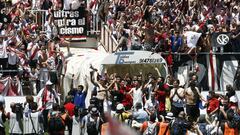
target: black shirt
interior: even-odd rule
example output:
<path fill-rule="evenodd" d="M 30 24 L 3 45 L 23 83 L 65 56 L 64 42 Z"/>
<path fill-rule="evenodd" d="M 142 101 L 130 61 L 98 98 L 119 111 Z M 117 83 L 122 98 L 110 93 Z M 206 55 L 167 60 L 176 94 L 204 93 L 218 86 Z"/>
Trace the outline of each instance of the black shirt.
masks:
<path fill-rule="evenodd" d="M 46 10 L 47 10 L 52 7 L 53 3 L 49 0 L 44 0 L 42 5 L 41 9 Z"/>
<path fill-rule="evenodd" d="M 1 1 L 0 4 L 0 9 L 3 9 L 5 7 L 4 2 Z"/>

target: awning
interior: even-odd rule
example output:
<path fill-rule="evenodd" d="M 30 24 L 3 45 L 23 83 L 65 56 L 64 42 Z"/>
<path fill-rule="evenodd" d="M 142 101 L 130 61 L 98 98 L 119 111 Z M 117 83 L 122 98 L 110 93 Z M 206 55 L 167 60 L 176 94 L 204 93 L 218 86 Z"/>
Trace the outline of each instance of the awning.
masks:
<path fill-rule="evenodd" d="M 156 53 L 154 53 L 147 51 L 120 51 L 122 52 L 117 52 L 109 55 L 104 59 L 102 63 L 103 65 L 120 64 L 166 64 L 166 62 L 164 58 L 160 55 Z"/>
<path fill-rule="evenodd" d="M 117 52 L 109 55 L 105 57 L 103 61 L 102 60 L 103 69 L 108 70 L 106 71 L 110 74 L 116 73 L 121 76 L 123 76 L 127 73 L 131 74 L 132 75 L 136 75 L 140 73 L 141 72 L 146 75 L 149 73 L 151 73 L 155 76 L 157 77 L 158 76 L 166 77 L 168 74 L 168 68 L 165 60 L 161 55 L 147 51 L 120 51 L 122 52 Z"/>

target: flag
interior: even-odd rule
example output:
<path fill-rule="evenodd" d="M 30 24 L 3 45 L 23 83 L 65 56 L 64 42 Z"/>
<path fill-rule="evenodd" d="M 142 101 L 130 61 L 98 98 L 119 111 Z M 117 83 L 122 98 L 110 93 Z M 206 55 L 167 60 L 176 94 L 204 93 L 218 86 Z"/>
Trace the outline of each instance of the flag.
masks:
<path fill-rule="evenodd" d="M 12 80 L 14 79 L 10 77 L 5 77 L 7 78 L 1 78 L 0 81 L 0 91 L 3 96 L 21 96 L 23 95 L 22 88 L 20 81 L 17 77 L 16 80 Z"/>
<path fill-rule="evenodd" d="M 197 61 L 192 61 L 192 59 L 188 56 L 181 56 L 180 60 L 178 61 L 174 61 L 173 68 L 174 73 L 180 81 L 180 85 L 184 86 L 188 86 L 188 82 L 190 78 L 189 77 L 189 72 L 195 70 L 196 70 L 198 78 L 198 81 L 201 87 L 201 89 L 208 90 L 209 90 L 209 82 L 208 73 L 209 75 L 207 68 L 208 70 L 208 65 L 209 65 L 206 60 L 208 55 L 198 55 Z"/>
<path fill-rule="evenodd" d="M 238 61 L 240 55 L 215 55 L 211 51 L 209 55 L 203 54 L 198 54 L 197 61 L 193 62 L 189 57 L 185 56 L 181 56 L 179 60 L 180 61 L 174 61 L 173 68 L 174 75 L 180 80 L 180 84 L 182 85 L 186 85 L 188 81 L 189 77 L 189 72 L 193 70 L 192 68 L 195 68 L 198 77 L 198 81 L 201 87 L 201 89 L 205 90 L 224 91 L 226 90 L 226 85 L 230 84 L 231 85 L 233 86 L 236 79 L 237 72 L 240 71 L 240 65 Z"/>
<path fill-rule="evenodd" d="M 220 32 L 216 33 L 213 33 L 212 35 L 211 42 L 213 47 L 222 47 L 228 44 L 230 40 L 230 33 L 226 32 Z"/>
<path fill-rule="evenodd" d="M 191 31 L 188 31 L 184 34 L 187 38 L 187 46 L 191 48 L 197 47 L 196 46 L 196 45 L 199 39 L 202 34 L 203 33 L 199 33 Z"/>
<path fill-rule="evenodd" d="M 233 59 L 231 60 L 223 61 L 223 63 L 220 79 L 221 79 L 220 82 L 221 89 L 224 90 L 226 89 L 226 85 L 230 84 L 231 85 L 233 86 L 235 84 L 233 84 L 238 68 L 239 64 L 238 66 L 238 62 L 235 58 L 235 60 Z"/>

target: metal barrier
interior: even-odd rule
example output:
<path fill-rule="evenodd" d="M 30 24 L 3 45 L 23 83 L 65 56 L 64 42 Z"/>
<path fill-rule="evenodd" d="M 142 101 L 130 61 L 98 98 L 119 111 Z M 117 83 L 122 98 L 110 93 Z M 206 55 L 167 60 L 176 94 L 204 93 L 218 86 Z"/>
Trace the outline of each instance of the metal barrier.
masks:
<path fill-rule="evenodd" d="M 89 14 L 90 19 L 89 30 L 87 33 L 87 35 L 97 35 L 102 31 L 99 30 L 99 26 L 102 27 L 98 24 L 100 24 L 100 22 L 99 18 L 98 13 L 93 13 L 93 11 L 92 10 L 88 11 L 90 12 L 90 16 Z"/>
<path fill-rule="evenodd" d="M 193 72 L 192 73 L 196 71 L 199 76 L 199 82 L 202 88 L 202 90 L 207 90 L 224 91 L 226 87 L 226 85 L 231 84 L 229 85 L 234 85 L 236 79 L 240 79 L 236 77 L 240 71 L 240 61 L 239 63 L 240 56 L 240 52 L 203 52 L 199 53 L 194 56 L 186 53 L 165 53 L 163 52 L 158 54 L 161 55 L 165 58 L 168 58 L 168 54 L 173 56 L 173 64 L 168 68 L 173 71 L 171 75 L 173 75 L 174 78 L 178 78 L 184 85 L 181 86 L 189 86 L 187 85 L 189 78 L 190 72 Z M 112 37 L 111 34 L 106 27 L 101 28 L 106 31 L 100 35 L 102 36 L 104 44 L 109 46 L 105 46 L 107 51 L 112 52 L 115 48 L 116 43 Z M 22 80 L 23 86 L 29 93 L 29 85 L 30 81 L 26 80 Z M 9 72 L 17 72 L 17 70 L 0 70 L 0 74 L 4 74 L 4 73 Z M 39 78 L 40 83 L 42 82 L 41 78 Z M 108 34 L 110 35 L 105 35 L 103 34 Z M 1 79 L 1 75 L 0 75 L 0 79 Z"/>
<path fill-rule="evenodd" d="M 198 76 L 198 80 L 202 89 L 202 90 L 206 90 L 223 91 L 226 89 L 226 85 L 230 84 L 230 85 L 234 86 L 235 80 L 239 79 L 237 76 L 240 71 L 240 61 L 239 63 L 240 56 L 240 52 L 201 52 L 194 54 L 195 53 L 190 54 L 184 53 L 163 53 L 165 52 L 159 54 L 163 56 L 164 57 L 169 61 L 169 55 L 172 55 L 172 62 L 169 62 L 169 68 L 172 72 L 173 77 L 178 78 L 182 84 L 187 83 L 192 74 L 197 74 Z M 178 77 L 181 76 L 180 78 Z"/>
<path fill-rule="evenodd" d="M 41 25 L 43 32 L 45 29 L 44 25 L 47 20 L 46 19 L 47 13 L 48 15 L 48 10 L 27 10 L 29 11 L 33 14 L 35 15 L 35 21 L 40 27 Z"/>
<path fill-rule="evenodd" d="M 107 52 L 112 53 L 116 51 L 118 44 L 118 43 L 114 36 L 113 36 L 111 31 L 106 24 L 102 23 L 101 26 L 101 37 L 100 42 L 103 47 L 104 47 Z"/>

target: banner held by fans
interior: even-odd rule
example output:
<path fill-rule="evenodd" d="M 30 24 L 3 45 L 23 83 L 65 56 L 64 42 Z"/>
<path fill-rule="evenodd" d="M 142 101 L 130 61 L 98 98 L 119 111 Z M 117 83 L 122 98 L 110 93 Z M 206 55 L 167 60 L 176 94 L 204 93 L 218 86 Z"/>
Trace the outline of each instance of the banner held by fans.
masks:
<path fill-rule="evenodd" d="M 184 34 L 187 38 L 187 46 L 191 48 L 197 47 L 196 46 L 196 45 L 199 39 L 202 34 L 203 33 L 199 33 L 191 31 L 188 31 Z"/>
<path fill-rule="evenodd" d="M 1 95 L 6 96 L 21 96 L 23 95 L 22 86 L 20 82 L 19 78 L 15 77 L 16 78 L 6 77 L 2 77 L 0 80 L 0 91 Z"/>
<path fill-rule="evenodd" d="M 54 11 L 53 15 L 55 24 L 58 26 L 58 34 L 62 37 L 69 38 L 67 37 L 77 38 L 81 38 L 86 37 L 87 32 L 86 25 L 86 17 L 84 11 L 85 10 L 72 10 L 74 11 L 66 10 L 57 10 L 59 11 Z"/>
<path fill-rule="evenodd" d="M 212 37 L 211 41 L 212 39 L 212 45 L 215 47 L 220 47 L 224 46 L 228 44 L 230 40 L 230 33 L 224 32 L 219 32 L 217 33 L 213 33 Z"/>

